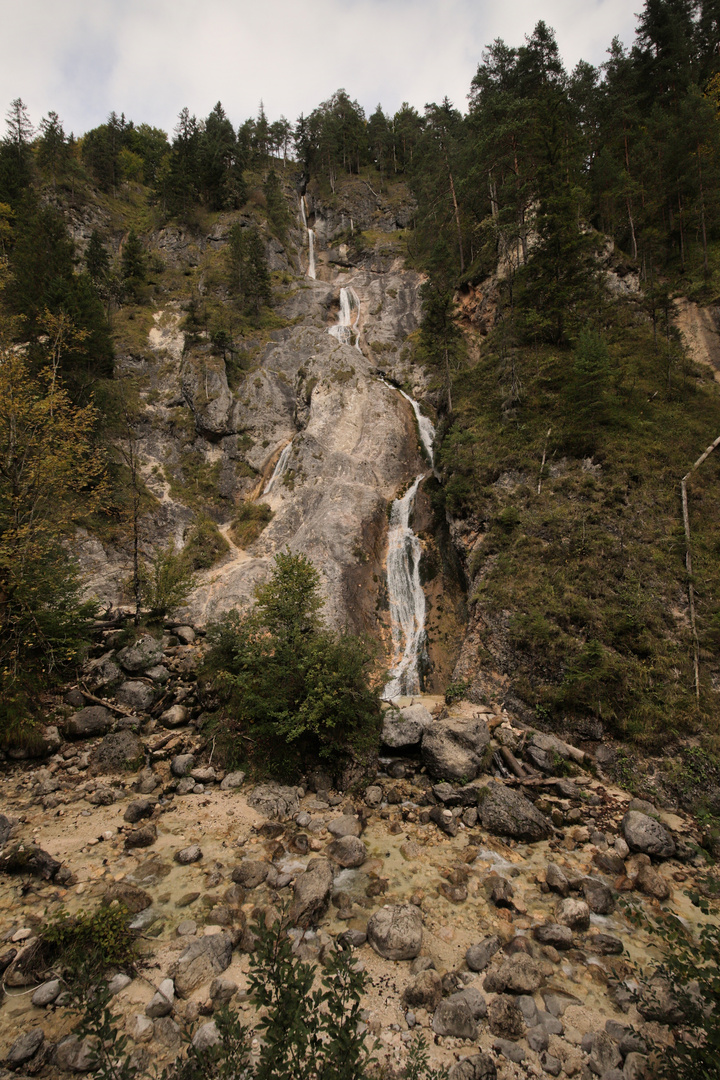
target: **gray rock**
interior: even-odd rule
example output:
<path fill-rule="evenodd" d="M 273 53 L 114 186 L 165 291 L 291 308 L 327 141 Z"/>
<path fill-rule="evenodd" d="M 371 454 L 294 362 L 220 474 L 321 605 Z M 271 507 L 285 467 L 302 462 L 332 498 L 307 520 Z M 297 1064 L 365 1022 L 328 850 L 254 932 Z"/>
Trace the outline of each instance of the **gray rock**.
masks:
<path fill-rule="evenodd" d="M 155 1019 L 169 1015 L 173 1009 L 175 993 L 173 980 L 168 978 L 162 981 L 153 997 L 146 1007 L 146 1015 L 150 1018 Z"/>
<path fill-rule="evenodd" d="M 465 956 L 466 964 L 471 971 L 478 972 L 483 971 L 500 948 L 501 942 L 499 938 L 495 936 L 491 936 L 486 938 L 478 944 L 471 946 L 467 951 Z"/>
<path fill-rule="evenodd" d="M 195 790 L 197 786 L 195 781 L 190 777 L 183 777 L 179 782 L 175 793 L 180 796 L 184 796 L 195 793 Z"/>
<path fill-rule="evenodd" d="M 520 1046 L 513 1042 L 506 1039 L 499 1038 L 494 1040 L 492 1046 L 495 1051 L 512 1062 L 518 1064 L 522 1063 L 525 1059 L 525 1050 Z"/>
<path fill-rule="evenodd" d="M 375 912 L 368 921 L 367 928 L 368 942 L 379 955 L 387 959 L 396 960 L 412 959 L 418 955 L 422 946 L 422 915 L 418 908 L 410 904 L 402 905 L 387 905 Z"/>
<path fill-rule="evenodd" d="M 537 1006 L 531 995 L 521 995 L 515 1000 L 523 1015 L 525 1022 L 528 1027 L 535 1027 L 539 1022 L 539 1015 Z"/>
<path fill-rule="evenodd" d="M 199 845 L 195 844 L 182 849 L 178 851 L 174 854 L 174 861 L 182 865 L 188 865 L 200 861 L 203 856 L 202 850 L 200 849 Z"/>
<path fill-rule="evenodd" d="M 160 664 L 148 669 L 145 674 L 149 678 L 160 685 L 165 685 L 169 680 L 170 676 L 170 672 L 164 665 Z"/>
<path fill-rule="evenodd" d="M 573 930 L 583 931 L 588 929 L 590 922 L 590 908 L 586 902 L 570 897 L 559 901 L 555 913 L 557 922 L 566 926 Z"/>
<path fill-rule="evenodd" d="M 154 1024 L 150 1018 L 141 1014 L 137 1014 L 130 1020 L 128 1029 L 130 1036 L 135 1043 L 145 1043 L 152 1040 L 154 1033 Z"/>
<path fill-rule="evenodd" d="M 433 724 L 433 719 L 428 709 L 422 703 L 405 707 L 398 711 L 389 710 L 384 713 L 381 741 L 384 745 L 394 749 L 400 749 L 419 745 L 425 731 Z"/>
<path fill-rule="evenodd" d="M 157 804 L 156 800 L 144 799 L 132 801 L 128 806 L 123 816 L 123 820 L 131 824 L 136 824 L 140 821 L 151 816 Z"/>
<path fill-rule="evenodd" d="M 540 943 L 544 945 L 549 945 L 559 950 L 566 950 L 571 948 L 573 943 L 573 937 L 571 928 L 569 926 L 556 923 L 547 923 L 533 928 L 533 937 Z"/>
<path fill-rule="evenodd" d="M 147 712 L 154 702 L 156 695 L 155 689 L 146 683 L 138 680 L 128 680 L 120 685 L 115 694 L 118 701 L 138 712 Z"/>
<path fill-rule="evenodd" d="M 357 817 L 353 815 L 343 815 L 333 819 L 327 825 L 328 830 L 334 837 L 339 838 L 348 836 L 357 837 L 361 835 L 362 828 L 361 823 Z"/>
<path fill-rule="evenodd" d="M 114 654 L 112 650 L 88 662 L 85 666 L 89 684 L 96 690 L 106 686 L 122 678 L 122 671 L 113 658 Z"/>
<path fill-rule="evenodd" d="M 562 869 L 555 864 L 549 863 L 546 869 L 546 883 L 551 890 L 564 898 L 569 895 L 570 887 L 569 881 Z"/>
<path fill-rule="evenodd" d="M 550 991 L 544 991 L 542 994 L 546 1009 L 550 1016 L 557 1018 L 563 1015 L 567 1008 L 572 1005 L 579 1005 L 583 1003 L 577 998 L 569 994 Z M 541 1022 L 546 1026 L 545 1018 L 541 1016 Z"/>
<path fill-rule="evenodd" d="M 483 984 L 486 991 L 500 994 L 509 993 L 526 995 L 535 993 L 543 984 L 544 980 L 541 968 L 533 958 L 524 953 L 516 953 L 503 961 L 499 968 L 489 973 L 486 977 Z"/>
<path fill-rule="evenodd" d="M 189 711 L 186 706 L 180 704 L 176 704 L 161 713 L 160 717 L 160 721 L 163 726 L 170 729 L 186 725 L 189 721 Z"/>
<path fill-rule="evenodd" d="M 448 1075 L 448 1080 L 497 1080 L 497 1069 L 491 1058 L 483 1052 L 463 1059 L 452 1066 Z"/>
<path fill-rule="evenodd" d="M 33 1005 L 37 1007 L 44 1007 L 54 1002 L 61 992 L 62 985 L 59 979 L 52 979 L 41 984 L 33 994 L 31 1000 Z"/>
<path fill-rule="evenodd" d="M 191 919 L 185 919 L 180 922 L 176 928 L 176 936 L 187 936 L 194 935 L 197 930 L 197 923 Z"/>
<path fill-rule="evenodd" d="M 450 1036 L 463 1039 L 473 1040 L 477 1038 L 478 1030 L 477 1024 L 469 1005 L 458 993 L 440 1002 L 433 1017 L 432 1028 L 435 1033 L 442 1036 Z"/>
<path fill-rule="evenodd" d="M 481 789 L 478 811 L 482 827 L 494 835 L 510 837 L 517 840 L 536 841 L 546 839 L 551 835 L 552 829 L 548 821 L 525 796 L 498 782 Z"/>
<path fill-rule="evenodd" d="M 371 808 L 377 808 L 381 805 L 383 797 L 383 789 L 377 785 L 370 785 L 365 792 L 364 799 L 367 806 Z"/>
<path fill-rule="evenodd" d="M 163 644 L 161 640 L 154 638 L 149 635 L 141 635 L 134 644 L 124 648 L 117 653 L 117 660 L 125 671 L 134 674 L 140 673 L 158 664 L 163 656 Z"/>
<path fill-rule="evenodd" d="M 214 1020 L 202 1025 L 197 1029 L 192 1038 L 192 1046 L 198 1051 L 204 1051 L 221 1043 L 221 1037 Z"/>
<path fill-rule="evenodd" d="M 44 1042 L 44 1033 L 42 1028 L 35 1027 L 19 1035 L 13 1043 L 8 1052 L 5 1059 L 6 1064 L 13 1068 L 24 1064 L 36 1055 Z"/>
<path fill-rule="evenodd" d="M 215 769 L 210 766 L 207 767 L 195 768 L 191 770 L 191 776 L 196 782 L 204 785 L 214 783 L 217 775 Z"/>
<path fill-rule="evenodd" d="M 294 888 L 294 899 L 289 911 L 289 919 L 292 925 L 307 929 L 318 922 L 327 911 L 330 901 L 333 878 L 333 871 L 330 861 L 324 858 L 318 858 L 309 860 L 305 872 L 297 877 Z"/>
<path fill-rule="evenodd" d="M 639 811 L 631 810 L 622 819 L 621 826 L 624 838 L 631 850 L 643 853 L 660 858 L 670 858 L 675 854 L 676 846 L 672 837 L 666 829 L 656 820 Z"/>
<path fill-rule="evenodd" d="M 154 1022 L 154 1033 L 156 1041 L 166 1048 L 172 1053 L 177 1053 L 181 1048 L 183 1044 L 183 1039 L 182 1032 L 178 1024 L 169 1016 L 157 1018 Z M 144 1070 L 146 1075 L 149 1070 Z"/>
<path fill-rule="evenodd" d="M 110 979 L 108 983 L 108 991 L 111 996 L 115 996 L 131 984 L 132 980 L 131 977 L 122 972 L 119 972 Z"/>
<path fill-rule="evenodd" d="M 483 1019 L 487 1014 L 487 1003 L 485 998 L 475 986 L 470 986 L 465 989 L 452 994 L 447 1000 L 464 1000 L 468 1006 L 475 1020 Z"/>
<path fill-rule="evenodd" d="M 241 787 L 245 779 L 245 772 L 241 771 L 236 771 L 226 775 L 220 784 L 220 789 L 225 791 Z"/>
<path fill-rule="evenodd" d="M 65 735 L 72 738 L 88 738 L 107 734 L 113 725 L 113 717 L 109 710 L 102 706 L 90 706 L 82 709 L 73 715 L 68 721 L 65 727 Z"/>
<path fill-rule="evenodd" d="M 87 796 L 87 800 L 91 805 L 102 806 L 108 806 L 113 804 L 116 800 L 116 792 L 111 788 L 100 785 L 92 794 Z"/>
<path fill-rule="evenodd" d="M 612 913 L 615 909 L 615 898 L 612 890 L 597 878 L 585 877 L 582 883 L 583 896 L 592 913 L 607 915 Z"/>
<path fill-rule="evenodd" d="M 183 754 L 175 756 L 171 763 L 171 772 L 173 776 L 180 778 L 185 777 L 193 767 L 195 762 L 195 757 L 191 754 Z"/>
<path fill-rule="evenodd" d="M 139 887 L 126 881 L 112 883 L 105 892 L 102 901 L 102 906 L 109 906 L 115 903 L 120 904 L 127 908 L 130 914 L 136 914 L 150 907 L 152 903 L 152 899 L 149 894 Z"/>
<path fill-rule="evenodd" d="M 91 1039 L 80 1040 L 76 1035 L 70 1035 L 60 1040 L 53 1050 L 53 1060 L 55 1065 L 64 1072 L 89 1072 L 96 1066 L 97 1058 L 95 1045 Z"/>
<path fill-rule="evenodd" d="M 549 1035 L 541 1024 L 527 1030 L 526 1036 L 528 1044 L 531 1050 L 540 1053 L 547 1050 L 549 1045 Z"/>
<path fill-rule="evenodd" d="M 562 1063 L 560 1059 L 544 1051 L 540 1058 L 540 1063 L 545 1073 L 552 1076 L 559 1076 L 562 1070 Z"/>
<path fill-rule="evenodd" d="M 138 828 L 133 830 L 126 834 L 125 839 L 125 849 L 142 848 L 150 846 L 157 840 L 157 827 L 152 823 L 148 823 Z"/>
<path fill-rule="evenodd" d="M 229 935 L 221 933 L 192 941 L 169 970 L 168 975 L 173 979 L 176 993 L 179 997 L 186 998 L 199 986 L 222 974 L 230 965 L 232 958 L 232 941 Z"/>
<path fill-rule="evenodd" d="M 266 817 L 281 820 L 292 818 L 299 810 L 298 792 L 296 788 L 273 783 L 257 785 L 248 798 L 248 803 Z"/>
<path fill-rule="evenodd" d="M 437 719 L 422 735 L 421 758 L 430 776 L 435 779 L 444 780 L 470 780 L 479 775 L 489 741 L 489 733 L 486 723 L 480 718 L 468 721 L 457 718 Z"/>
<path fill-rule="evenodd" d="M 361 866 L 367 858 L 367 849 L 362 840 L 355 836 L 349 835 L 334 841 L 327 847 L 327 855 L 344 868 L 355 868 Z"/>
<path fill-rule="evenodd" d="M 183 645 L 191 645 L 196 639 L 196 634 L 194 628 L 188 625 L 174 627 L 174 633 Z"/>
<path fill-rule="evenodd" d="M 4 846 L 9 839 L 17 819 L 12 820 L 3 814 L 0 814 L 0 847 Z"/>
<path fill-rule="evenodd" d="M 269 870 L 269 864 L 258 860 L 249 859 L 245 859 L 233 870 L 231 875 L 233 882 L 247 889 L 252 889 L 263 883 L 267 878 Z"/>
<path fill-rule="evenodd" d="M 407 986 L 403 995 L 404 1001 L 408 1006 L 417 1009 L 422 1008 L 431 1013 L 438 1007 L 443 995 L 443 981 L 437 970 L 427 969 L 418 974 L 412 983 Z"/>
<path fill-rule="evenodd" d="M 145 762 L 145 753 L 143 745 L 139 737 L 130 730 L 119 730 L 105 736 L 99 744 L 92 749 L 89 759 L 89 766 L 92 773 L 117 773 L 140 768 Z"/>
<path fill-rule="evenodd" d="M 228 1004 L 238 991 L 238 984 L 231 978 L 224 976 L 220 976 L 211 983 L 209 994 L 211 999 L 216 1007 Z"/>
<path fill-rule="evenodd" d="M 592 1047 L 589 1064 L 592 1071 L 602 1077 L 607 1071 L 622 1065 L 622 1058 L 617 1045 L 607 1033 L 601 1031 L 593 1034 Z"/>

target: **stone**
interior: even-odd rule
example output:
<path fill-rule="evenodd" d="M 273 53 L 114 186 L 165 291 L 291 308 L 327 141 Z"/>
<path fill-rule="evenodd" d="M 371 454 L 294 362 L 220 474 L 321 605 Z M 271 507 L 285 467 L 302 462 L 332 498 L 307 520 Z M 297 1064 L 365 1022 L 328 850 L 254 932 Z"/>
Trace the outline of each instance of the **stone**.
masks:
<path fill-rule="evenodd" d="M 601 1077 L 609 1070 L 622 1065 L 622 1058 L 618 1047 L 614 1040 L 604 1031 L 593 1033 L 592 1040 L 592 1047 L 589 1064 L 592 1071 Z"/>
<path fill-rule="evenodd" d="M 291 924 L 300 928 L 307 929 L 318 922 L 328 909 L 332 890 L 333 874 L 331 863 L 325 857 L 309 860 L 305 872 L 297 877 L 294 888 L 294 898 L 288 914 Z"/>
<path fill-rule="evenodd" d="M 186 625 L 174 627 L 173 632 L 182 645 L 191 645 L 196 639 L 196 633 L 192 626 Z"/>
<path fill-rule="evenodd" d="M 495 1064 L 489 1056 L 483 1053 L 479 1053 L 463 1059 L 452 1066 L 448 1075 L 448 1080 L 497 1080 L 497 1070 Z"/>
<path fill-rule="evenodd" d="M 145 673 L 148 678 L 161 685 L 165 685 L 170 680 L 170 671 L 164 665 L 160 664 L 147 669 Z"/>
<path fill-rule="evenodd" d="M 621 940 L 611 935 L 599 933 L 590 935 L 585 939 L 585 947 L 590 951 L 603 955 L 620 955 L 623 951 L 623 945 Z"/>
<path fill-rule="evenodd" d="M 571 928 L 569 926 L 556 923 L 547 923 L 533 928 L 533 936 L 540 944 L 549 945 L 560 951 L 570 949 L 573 943 L 573 937 Z"/>
<path fill-rule="evenodd" d="M 367 928 L 368 942 L 377 953 L 386 959 L 397 960 L 412 959 L 418 955 L 422 946 L 422 915 L 418 908 L 410 904 L 402 905 L 387 905 L 375 912 L 368 921 Z"/>
<path fill-rule="evenodd" d="M 525 1024 L 523 1014 L 513 997 L 503 994 L 498 994 L 488 1003 L 488 1025 L 491 1033 L 506 1039 L 514 1040 L 522 1037 L 525 1032 Z"/>
<path fill-rule="evenodd" d="M 197 783 L 205 785 L 215 783 L 217 777 L 216 770 L 210 766 L 191 769 L 190 775 L 195 781 Z"/>
<path fill-rule="evenodd" d="M 632 810 L 627 812 L 621 822 L 622 833 L 631 851 L 639 852 L 660 858 L 670 858 L 675 854 L 676 848 L 675 842 L 669 832 L 656 820 L 637 810 Z"/>
<path fill-rule="evenodd" d="M 224 976 L 214 979 L 210 986 L 209 994 L 211 999 L 216 1007 L 220 1007 L 229 1003 L 238 991 L 238 984 L 231 978 Z"/>
<path fill-rule="evenodd" d="M 563 1065 L 560 1059 L 546 1052 L 541 1054 L 540 1061 L 541 1066 L 544 1072 L 551 1076 L 557 1077 L 561 1073 Z"/>
<path fill-rule="evenodd" d="M 590 922 L 590 908 L 586 902 L 573 898 L 566 898 L 559 902 L 555 910 L 556 922 L 568 926 L 571 930 L 584 931 L 588 929 Z"/>
<path fill-rule="evenodd" d="M 541 1024 L 527 1030 L 526 1037 L 530 1049 L 538 1053 L 548 1050 L 549 1045 L 549 1035 Z"/>
<path fill-rule="evenodd" d="M 489 740 L 489 733 L 486 723 L 480 719 L 465 720 L 451 717 L 436 720 L 423 733 L 421 747 L 421 756 L 423 764 L 432 778 L 439 780 L 472 780 L 480 774 Z"/>
<path fill-rule="evenodd" d="M 514 1063 L 519 1064 L 525 1060 L 525 1050 L 512 1041 L 505 1039 L 494 1039 L 492 1046 L 493 1050 Z"/>
<path fill-rule="evenodd" d="M 631 1052 L 625 1057 L 623 1071 L 623 1076 L 624 1080 L 647 1080 L 650 1075 L 648 1069 L 648 1060 L 646 1056 L 637 1052 Z"/>
<path fill-rule="evenodd" d="M 624 860 L 617 852 L 606 852 L 598 851 L 593 856 L 593 861 L 598 868 L 604 873 L 614 877 L 625 876 L 626 870 Z"/>
<path fill-rule="evenodd" d="M 89 759 L 89 767 L 92 774 L 117 773 L 125 771 L 134 771 L 142 767 L 145 762 L 145 753 L 143 745 L 139 737 L 130 730 L 121 730 L 106 735 L 99 744 L 92 749 Z"/>
<path fill-rule="evenodd" d="M 503 961 L 499 968 L 489 973 L 486 977 L 483 984 L 486 991 L 502 994 L 506 992 L 525 995 L 534 993 L 543 985 L 544 979 L 541 968 L 533 958 L 524 953 L 517 953 Z"/>
<path fill-rule="evenodd" d="M 362 828 L 360 820 L 355 815 L 342 815 L 342 816 L 332 819 L 327 826 L 329 832 L 336 838 L 342 838 L 347 836 L 356 837 L 361 836 Z"/>
<path fill-rule="evenodd" d="M 42 1028 L 36 1026 L 16 1037 L 5 1058 L 5 1063 L 12 1068 L 25 1064 L 37 1054 L 44 1042 L 45 1036 Z"/>
<path fill-rule="evenodd" d="M 153 687 L 140 680 L 128 680 L 120 685 L 115 694 L 118 701 L 138 712 L 147 712 L 153 704 L 157 692 Z"/>
<path fill-rule="evenodd" d="M 33 1005 L 37 1007 L 44 1007 L 54 1002 L 61 992 L 62 985 L 59 979 L 52 979 L 41 984 L 33 994 L 31 1000 Z"/>
<path fill-rule="evenodd" d="M 112 883 L 106 890 L 103 896 L 102 905 L 107 907 L 117 903 L 126 907 L 130 914 L 136 914 L 150 907 L 153 901 L 150 895 L 141 888 L 125 881 Z"/>
<path fill-rule="evenodd" d="M 194 754 L 180 754 L 173 758 L 171 765 L 171 772 L 173 776 L 180 778 L 186 777 L 195 764 L 195 759 Z"/>
<path fill-rule="evenodd" d="M 224 791 L 231 790 L 241 787 L 244 782 L 246 774 L 242 771 L 236 771 L 227 774 L 221 782 L 220 785 L 220 789 Z"/>
<path fill-rule="evenodd" d="M 182 1032 L 178 1024 L 169 1016 L 157 1018 L 154 1022 L 154 1032 L 156 1041 L 165 1047 L 172 1053 L 177 1053 L 183 1045 L 183 1039 Z"/>
<path fill-rule="evenodd" d="M 422 704 L 415 704 L 396 711 L 388 710 L 384 715 L 381 736 L 381 742 L 386 746 L 393 749 L 400 749 L 419 746 L 424 733 L 433 723 L 433 719 L 428 709 Z"/>
<path fill-rule="evenodd" d="M 415 1009 L 424 1008 L 428 1013 L 434 1012 L 442 999 L 443 991 L 443 980 L 437 971 L 429 969 L 419 973 L 412 983 L 407 986 L 402 997 L 408 1006 Z"/>
<path fill-rule="evenodd" d="M 115 996 L 131 984 L 132 978 L 123 972 L 118 972 L 108 981 L 108 991 L 111 996 Z"/>
<path fill-rule="evenodd" d="M 175 991 L 173 980 L 169 978 L 165 978 L 160 984 L 156 992 L 146 1007 L 145 1012 L 148 1017 L 154 1019 L 166 1016 L 172 1012 L 174 1003 Z"/>
<path fill-rule="evenodd" d="M 615 898 L 612 889 L 596 878 L 587 877 L 582 880 L 582 891 L 586 902 L 593 913 L 605 915 L 611 914 L 615 909 Z"/>
<path fill-rule="evenodd" d="M 367 858 L 367 850 L 365 844 L 356 836 L 348 835 L 331 843 L 327 849 L 327 855 L 344 868 L 355 868 L 361 866 Z"/>
<path fill-rule="evenodd" d="M 123 820 L 131 824 L 136 824 L 141 820 L 152 816 L 154 809 L 157 804 L 155 800 L 145 799 L 133 800 L 127 807 L 123 816 Z"/>
<path fill-rule="evenodd" d="M 184 796 L 195 793 L 196 788 L 197 786 L 195 781 L 191 777 L 187 776 L 180 779 L 175 793 L 180 796 Z"/>
<path fill-rule="evenodd" d="M 179 850 L 173 856 L 175 862 L 181 865 L 188 865 L 199 861 L 204 857 L 199 845 L 195 844 Z"/>
<path fill-rule="evenodd" d="M 0 857 L 0 872 L 9 873 L 24 873 L 36 875 L 46 880 L 51 880 L 61 869 L 62 864 L 43 849 L 31 843 L 17 842 L 4 849 Z"/>
<path fill-rule="evenodd" d="M 214 1021 L 211 1021 L 198 1027 L 192 1038 L 192 1045 L 196 1051 L 200 1052 L 205 1051 L 216 1045 L 220 1044 L 221 1040 L 220 1034 Z"/>
<path fill-rule="evenodd" d="M 479 818 L 483 828 L 494 835 L 533 842 L 546 839 L 552 834 L 552 827 L 548 821 L 524 795 L 498 782 L 480 789 L 480 799 L 478 809 Z"/>
<path fill-rule="evenodd" d="M 646 865 L 640 867 L 635 880 L 636 888 L 640 889 L 643 893 L 651 897 L 660 901 L 664 901 L 670 898 L 671 894 L 671 890 L 668 882 L 664 877 L 650 866 Z"/>
<path fill-rule="evenodd" d="M 152 1021 L 147 1015 L 137 1014 L 129 1020 L 129 1034 L 135 1043 L 144 1043 L 152 1040 L 154 1033 L 154 1025 Z"/>
<path fill-rule="evenodd" d="M 465 955 L 466 963 L 469 969 L 474 972 L 479 972 L 485 969 L 494 955 L 501 948 L 501 940 L 496 936 L 486 937 L 482 942 L 469 947 Z"/>
<path fill-rule="evenodd" d="M 437 1035 L 454 1037 L 462 1039 L 473 1040 L 477 1038 L 478 1030 L 477 1023 L 469 1005 L 461 994 L 454 994 L 439 1003 L 435 1011 L 432 1024 L 432 1029 Z"/>
<path fill-rule="evenodd" d="M 539 1015 L 537 1006 L 532 996 L 528 995 L 520 995 L 516 1000 L 519 1007 L 523 1015 L 525 1022 L 528 1027 L 535 1027 L 539 1022 Z"/>
<path fill-rule="evenodd" d="M 579 1005 L 583 1003 L 580 1000 L 572 995 L 563 992 L 543 991 L 543 998 L 547 1012 L 552 1017 L 557 1018 L 563 1015 L 567 1008 L 573 1005 Z M 541 1021 L 547 1029 L 547 1020 L 541 1016 Z"/>
<path fill-rule="evenodd" d="M 255 787 L 248 798 L 248 804 L 270 819 L 285 820 L 294 816 L 299 810 L 298 792 L 296 788 L 285 786 L 275 783 L 266 783 Z"/>
<path fill-rule="evenodd" d="M 197 923 L 191 919 L 184 919 L 176 926 L 176 936 L 189 936 L 194 935 L 197 931 Z"/>
<path fill-rule="evenodd" d="M 199 986 L 222 974 L 230 965 L 232 958 L 232 938 L 223 932 L 192 941 L 169 970 L 168 976 L 173 979 L 176 994 L 182 998 L 186 998 Z"/>
<path fill-rule="evenodd" d="M 160 662 L 163 656 L 163 645 L 162 640 L 155 638 L 148 634 L 143 634 L 134 643 L 120 650 L 117 654 L 117 660 L 125 671 L 134 674 L 147 670 Z"/>
<path fill-rule="evenodd" d="M 172 729 L 186 725 L 189 721 L 189 711 L 186 706 L 180 704 L 176 704 L 161 713 L 160 718 L 160 722 L 165 728 Z"/>
<path fill-rule="evenodd" d="M 244 859 L 232 872 L 231 877 L 233 882 L 247 889 L 252 889 L 263 883 L 267 878 L 269 870 L 269 864 L 258 860 Z"/>
<path fill-rule="evenodd" d="M 367 806 L 374 809 L 379 807 L 381 805 L 383 797 L 383 789 L 377 785 L 371 785 L 365 790 L 364 800 Z"/>
<path fill-rule="evenodd" d="M 87 797 L 87 801 L 92 805 L 101 806 L 108 806 L 114 804 L 116 797 L 116 793 L 112 788 L 101 786 L 96 789 L 92 794 Z"/>
<path fill-rule="evenodd" d="M 76 1035 L 69 1035 L 59 1041 L 54 1048 L 53 1055 L 54 1064 L 63 1072 L 88 1072 L 96 1066 L 96 1056 L 95 1045 L 91 1039 L 81 1040 Z"/>
<path fill-rule="evenodd" d="M 148 823 L 138 829 L 133 830 L 126 834 L 125 841 L 125 845 L 126 849 L 139 848 L 151 846 L 157 839 L 157 828 L 154 823 Z"/>
<path fill-rule="evenodd" d="M 114 722 L 112 713 L 103 706 L 89 706 L 80 710 L 69 719 L 65 726 L 65 733 L 68 738 L 89 738 L 107 734 L 112 727 Z"/>
<path fill-rule="evenodd" d="M 549 863 L 546 869 L 546 883 L 549 889 L 564 898 L 569 895 L 570 885 L 567 877 L 560 867 L 555 864 Z"/>

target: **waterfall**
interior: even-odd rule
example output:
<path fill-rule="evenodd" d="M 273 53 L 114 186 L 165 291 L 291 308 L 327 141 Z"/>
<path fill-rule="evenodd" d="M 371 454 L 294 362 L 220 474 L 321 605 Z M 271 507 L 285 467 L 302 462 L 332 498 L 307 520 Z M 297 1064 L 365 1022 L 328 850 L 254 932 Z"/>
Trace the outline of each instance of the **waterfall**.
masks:
<path fill-rule="evenodd" d="M 353 345 L 360 352 L 359 337 L 359 327 L 360 303 L 356 293 L 351 287 L 342 287 L 339 294 L 340 310 L 337 324 L 329 328 L 328 333 L 333 336 L 340 342 L 347 345 Z"/>
<path fill-rule="evenodd" d="M 388 536 L 387 579 L 393 648 L 393 655 L 389 681 L 384 688 L 383 697 L 389 699 L 420 692 L 421 686 L 420 664 L 425 654 L 427 638 L 425 628 L 426 601 L 420 580 L 419 568 L 422 551 L 419 539 L 410 528 L 410 518 L 414 509 L 417 491 L 425 475 L 420 473 L 402 498 L 396 500 L 392 503 Z M 411 405 L 417 419 L 421 440 L 431 464 L 434 463 L 433 446 L 435 431 L 431 421 L 420 413 L 419 406 L 408 394 L 399 391 Z"/>
<path fill-rule="evenodd" d="M 315 239 L 314 230 L 308 227 L 305 199 L 304 195 L 300 195 L 300 206 L 303 225 L 307 231 L 309 252 L 308 257 L 308 265 L 307 276 L 315 281 L 316 278 L 315 256 L 314 247 L 314 241 Z"/>
<path fill-rule="evenodd" d="M 276 464 L 273 472 L 263 491 L 263 495 L 269 494 L 277 481 L 283 476 L 287 469 L 289 457 L 292 447 L 292 439 L 284 448 L 281 453 Z"/>

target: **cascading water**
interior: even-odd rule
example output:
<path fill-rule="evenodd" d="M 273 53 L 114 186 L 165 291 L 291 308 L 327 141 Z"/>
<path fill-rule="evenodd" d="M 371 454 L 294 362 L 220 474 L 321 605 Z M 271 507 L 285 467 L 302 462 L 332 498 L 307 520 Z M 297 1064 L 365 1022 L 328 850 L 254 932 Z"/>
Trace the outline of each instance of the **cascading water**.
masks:
<path fill-rule="evenodd" d="M 360 303 L 357 294 L 350 286 L 341 288 L 339 296 L 340 310 L 337 324 L 329 328 L 328 333 L 343 344 L 352 345 L 360 352 L 359 335 Z"/>
<path fill-rule="evenodd" d="M 308 225 L 305 201 L 304 195 L 300 195 L 300 201 L 301 217 L 308 236 L 308 265 L 307 276 L 315 281 L 316 277 L 315 256 L 314 249 L 314 239 L 315 241 L 314 231 Z"/>
<path fill-rule="evenodd" d="M 422 551 L 419 540 L 410 527 L 410 518 L 414 509 L 417 491 L 426 474 L 420 474 L 402 498 L 396 500 L 392 503 L 388 537 L 387 578 L 393 649 L 393 657 L 389 680 L 383 691 L 383 698 L 390 700 L 399 696 L 417 694 L 421 688 L 420 666 L 426 649 L 425 617 L 426 603 L 419 572 Z M 431 465 L 434 464 L 433 446 L 435 430 L 430 420 L 422 415 L 416 402 L 405 393 L 400 391 L 413 408 L 418 424 L 421 439 Z"/>
<path fill-rule="evenodd" d="M 282 477 L 287 470 L 289 457 L 292 447 L 292 440 L 284 448 L 281 453 L 275 466 L 274 470 L 263 491 L 263 495 L 269 494 L 275 485 Z"/>

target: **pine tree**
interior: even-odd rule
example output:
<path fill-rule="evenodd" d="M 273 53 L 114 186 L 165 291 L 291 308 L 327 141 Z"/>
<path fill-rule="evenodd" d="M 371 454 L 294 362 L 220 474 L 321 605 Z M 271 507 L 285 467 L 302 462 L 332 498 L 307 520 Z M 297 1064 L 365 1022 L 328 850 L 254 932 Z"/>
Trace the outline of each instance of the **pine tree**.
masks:
<path fill-rule="evenodd" d="M 131 229 L 122 249 L 121 260 L 121 274 L 124 290 L 128 298 L 138 303 L 142 296 L 142 291 L 146 278 L 146 264 L 143 246 L 134 229 Z"/>
<path fill-rule="evenodd" d="M 60 120 L 56 112 L 50 111 L 47 117 L 42 119 L 40 124 L 41 134 L 38 147 L 38 161 L 41 167 L 50 173 L 54 188 L 58 177 L 62 175 L 67 167 L 70 157 L 68 143 Z"/>
<path fill-rule="evenodd" d="M 275 171 L 271 168 L 263 184 L 263 192 L 266 198 L 268 217 L 275 233 L 284 243 L 285 241 L 290 218 L 285 197 L 279 180 Z"/>
<path fill-rule="evenodd" d="M 94 229 L 91 234 L 85 254 L 85 261 L 88 272 L 95 285 L 103 285 L 107 282 L 110 270 L 109 256 L 98 231 Z"/>
<path fill-rule="evenodd" d="M 258 316 L 264 303 L 269 303 L 271 298 L 271 282 L 262 239 L 258 230 L 253 227 L 243 227 L 236 223 L 231 230 L 228 251 L 229 275 L 231 289 L 236 293 L 237 302 L 244 312 Z"/>

